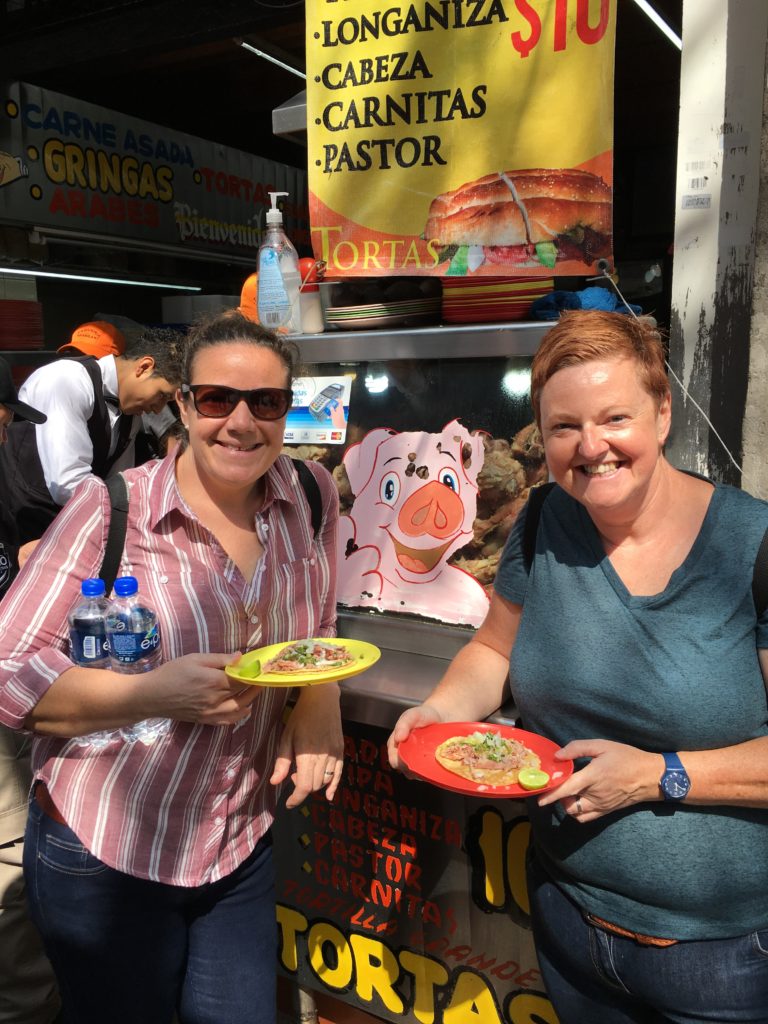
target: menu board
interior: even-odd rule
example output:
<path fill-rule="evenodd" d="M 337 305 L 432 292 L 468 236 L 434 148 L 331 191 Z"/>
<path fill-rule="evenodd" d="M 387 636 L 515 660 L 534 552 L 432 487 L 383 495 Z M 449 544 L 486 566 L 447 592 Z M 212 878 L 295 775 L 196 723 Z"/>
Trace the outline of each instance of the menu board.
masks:
<path fill-rule="evenodd" d="M 583 274 L 597 269 L 600 259 L 611 260 L 613 77 L 616 0 L 415 0 L 411 4 L 386 0 L 307 0 L 307 93 L 310 219 L 314 256 L 327 262 L 327 276 L 445 275 L 518 276 Z"/>

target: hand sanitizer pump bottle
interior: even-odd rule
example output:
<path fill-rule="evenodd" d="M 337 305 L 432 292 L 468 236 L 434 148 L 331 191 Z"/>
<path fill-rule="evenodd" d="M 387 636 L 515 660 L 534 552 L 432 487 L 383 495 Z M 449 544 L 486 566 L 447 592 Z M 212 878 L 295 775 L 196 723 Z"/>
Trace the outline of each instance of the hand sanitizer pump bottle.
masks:
<path fill-rule="evenodd" d="M 284 232 L 282 214 L 277 205 L 277 197 L 288 196 L 288 192 L 270 192 L 271 207 L 266 216 L 267 225 L 263 241 L 258 251 L 258 285 L 257 308 L 259 321 L 269 329 L 286 331 L 290 334 L 301 334 L 300 289 L 301 279 L 299 271 L 297 251 Z"/>

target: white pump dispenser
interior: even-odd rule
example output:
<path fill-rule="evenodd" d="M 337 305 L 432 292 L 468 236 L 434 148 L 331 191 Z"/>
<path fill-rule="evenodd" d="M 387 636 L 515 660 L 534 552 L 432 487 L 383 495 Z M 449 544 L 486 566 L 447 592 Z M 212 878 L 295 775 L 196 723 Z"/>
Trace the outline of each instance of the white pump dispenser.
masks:
<path fill-rule="evenodd" d="M 285 234 L 281 210 L 277 206 L 277 197 L 288 196 L 288 192 L 270 192 L 271 206 L 266 215 L 266 230 L 258 255 L 258 282 L 257 309 L 260 323 L 274 330 L 285 329 L 292 334 L 301 333 L 300 294 L 301 277 L 299 272 L 297 251 Z"/>

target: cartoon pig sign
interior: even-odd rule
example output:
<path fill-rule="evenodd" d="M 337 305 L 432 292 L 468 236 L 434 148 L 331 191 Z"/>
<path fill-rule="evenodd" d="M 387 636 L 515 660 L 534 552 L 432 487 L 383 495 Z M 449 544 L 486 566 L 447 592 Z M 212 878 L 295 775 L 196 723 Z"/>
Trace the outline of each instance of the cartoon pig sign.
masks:
<path fill-rule="evenodd" d="M 488 609 L 488 599 L 481 585 L 465 571 L 447 564 L 448 558 L 471 539 L 477 504 L 477 477 L 483 462 L 483 441 L 454 419 L 441 433 L 395 432 L 389 429 L 375 429 L 345 453 L 344 464 L 355 499 L 350 515 L 340 518 L 338 598 L 342 604 L 418 614 L 452 623 L 481 624 Z"/>

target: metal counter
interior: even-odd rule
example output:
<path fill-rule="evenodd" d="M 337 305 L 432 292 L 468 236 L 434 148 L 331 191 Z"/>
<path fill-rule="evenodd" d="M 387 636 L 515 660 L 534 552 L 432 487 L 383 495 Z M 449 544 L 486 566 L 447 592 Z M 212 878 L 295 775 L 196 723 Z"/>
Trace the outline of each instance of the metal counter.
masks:
<path fill-rule="evenodd" d="M 338 615 L 338 634 L 344 638 L 366 640 L 381 648 L 381 660 L 361 675 L 341 682 L 343 719 L 391 729 L 402 711 L 423 701 L 439 681 L 452 659 L 474 634 L 473 628 L 446 625 L 373 612 L 355 612 L 344 609 Z M 510 723 L 517 717 L 511 701 L 490 717 L 490 721 Z"/>

